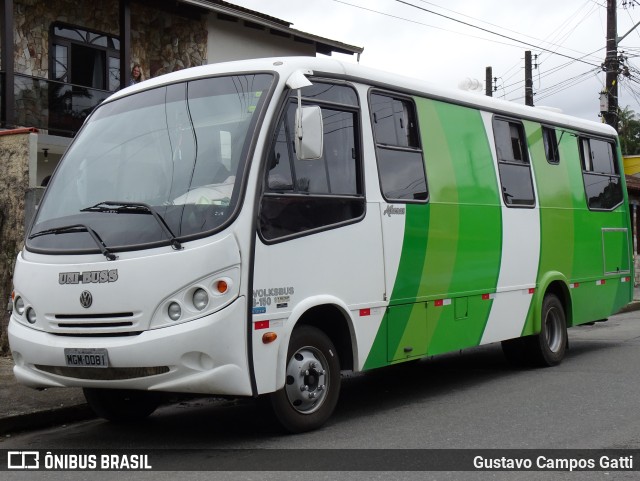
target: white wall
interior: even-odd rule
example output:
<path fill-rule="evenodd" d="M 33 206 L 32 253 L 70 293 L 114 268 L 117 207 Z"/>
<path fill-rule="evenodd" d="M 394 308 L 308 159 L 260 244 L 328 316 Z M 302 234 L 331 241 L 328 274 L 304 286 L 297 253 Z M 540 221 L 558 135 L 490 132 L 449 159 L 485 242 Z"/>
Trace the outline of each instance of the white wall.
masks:
<path fill-rule="evenodd" d="M 226 61 L 279 56 L 316 56 L 314 44 L 308 44 L 295 41 L 291 38 L 286 38 L 271 34 L 268 29 L 262 30 L 246 27 L 241 19 L 235 22 L 217 19 L 215 14 L 209 14 L 207 24 L 208 34 L 207 63 L 214 63 Z"/>

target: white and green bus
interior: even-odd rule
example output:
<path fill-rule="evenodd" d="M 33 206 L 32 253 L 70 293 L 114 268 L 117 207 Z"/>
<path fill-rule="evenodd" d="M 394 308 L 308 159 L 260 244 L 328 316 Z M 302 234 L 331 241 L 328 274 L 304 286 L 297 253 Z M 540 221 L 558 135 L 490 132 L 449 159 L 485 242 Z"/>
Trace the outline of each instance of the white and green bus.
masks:
<path fill-rule="evenodd" d="M 17 380 L 33 388 L 82 387 L 92 409 L 109 420 L 130 420 L 149 415 L 157 406 L 161 391 L 270 398 L 276 417 L 289 432 L 317 429 L 328 419 L 338 402 L 342 370 L 362 371 L 500 341 L 508 360 L 550 366 L 562 361 L 567 345 L 567 328 L 604 319 L 629 302 L 633 293 L 629 212 L 616 132 L 608 126 L 470 93 L 446 89 L 328 58 L 283 58 L 208 65 L 155 78 L 115 93 L 94 111 L 72 143 L 55 172 L 17 260 L 9 335 Z"/>

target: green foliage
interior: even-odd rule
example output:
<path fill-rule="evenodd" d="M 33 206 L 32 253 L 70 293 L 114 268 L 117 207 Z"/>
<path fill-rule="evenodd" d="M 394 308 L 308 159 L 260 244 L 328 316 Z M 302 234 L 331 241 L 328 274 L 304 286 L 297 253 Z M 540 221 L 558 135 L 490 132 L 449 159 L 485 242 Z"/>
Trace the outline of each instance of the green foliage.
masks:
<path fill-rule="evenodd" d="M 640 154 L 640 120 L 637 116 L 636 113 L 627 106 L 622 109 L 619 109 L 619 125 L 618 132 L 623 156 L 624 155 L 636 155 Z"/>

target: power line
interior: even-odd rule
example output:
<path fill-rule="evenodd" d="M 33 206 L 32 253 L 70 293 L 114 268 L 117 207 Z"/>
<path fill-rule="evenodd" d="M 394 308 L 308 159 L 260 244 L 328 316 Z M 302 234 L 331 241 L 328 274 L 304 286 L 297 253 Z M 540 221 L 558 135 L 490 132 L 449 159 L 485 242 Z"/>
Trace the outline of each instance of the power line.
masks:
<path fill-rule="evenodd" d="M 583 52 L 558 44 L 556 41 L 552 41 L 531 36 L 484 20 L 450 9 L 441 6 L 426 0 L 417 0 L 417 1 L 437 7 L 441 9 L 473 20 L 479 22 L 510 32 L 516 33 L 527 38 L 553 46 L 558 47 L 562 47 L 580 54 L 583 54 Z M 569 22 L 574 18 L 578 11 L 581 10 L 590 3 L 587 1 L 575 13 L 562 23 L 564 24 Z M 577 23 L 579 23 L 593 12 L 588 12 L 586 16 Z"/>
<path fill-rule="evenodd" d="M 570 24 L 583 9 L 589 5 L 594 0 L 588 0 L 577 9 L 555 29 L 555 33 L 551 33 L 545 37 L 542 41 L 553 45 L 558 45 L 558 42 L 561 37 L 565 40 L 569 37 L 584 20 L 594 12 L 593 9 L 587 12 L 576 24 L 571 31 L 564 34 L 561 33 L 564 28 Z M 522 63 L 517 62 L 502 75 L 504 83 L 519 74 L 519 70 L 516 70 L 513 74 L 508 75 L 511 71 L 518 68 Z M 537 62 L 538 68 L 538 72 L 540 67 L 546 60 L 540 55 Z M 594 52 L 582 56 L 581 58 L 585 58 L 591 56 Z M 574 63 L 570 62 L 567 65 Z M 574 49 L 568 49 L 575 51 Z"/>
<path fill-rule="evenodd" d="M 584 63 L 598 68 L 599 66 L 581 59 L 576 58 L 571 56 L 556 52 L 546 48 L 538 46 L 528 42 L 496 32 L 490 30 L 440 13 L 410 3 L 403 0 L 395 0 L 396 2 L 442 17 L 485 32 L 494 35 L 532 47 L 541 50 L 560 56 Z M 339 3 L 345 3 L 344 1 Z"/>
<path fill-rule="evenodd" d="M 543 74 L 539 75 L 539 79 L 548 77 L 548 76 L 553 74 L 557 72 L 562 69 L 574 64 L 574 61 L 568 61 L 568 62 L 552 68 Z M 509 88 L 514 86 L 518 86 L 524 83 L 524 80 L 521 80 L 505 86 L 503 84 L 503 88 Z M 595 53 L 605 48 L 602 47 L 586 55 L 587 56 L 593 55 Z"/>
<path fill-rule="evenodd" d="M 599 69 L 585 72 L 569 79 L 564 80 L 554 85 L 541 90 L 537 94 L 537 100 L 542 100 L 581 83 L 594 77 L 598 75 Z"/>
<path fill-rule="evenodd" d="M 509 43 L 493 40 L 489 38 L 477 36 L 462 32 L 460 32 L 429 24 L 391 14 L 373 9 L 354 4 L 341 0 L 331 0 L 337 3 L 343 4 L 348 6 L 384 16 L 431 28 L 461 35 L 507 46 L 517 48 L 520 46 Z"/>
<path fill-rule="evenodd" d="M 575 24 L 571 30 L 562 35 L 558 34 L 556 42 L 562 42 L 566 41 L 587 18 L 593 14 L 597 10 L 597 6 L 593 5 L 591 9 L 584 14 Z M 545 59 L 539 62 L 540 65 L 547 60 Z M 577 15 L 577 13 L 580 9 L 579 10 L 573 15 Z M 589 54 L 584 56 L 591 56 Z M 589 5 L 587 3 L 583 5 Z"/>

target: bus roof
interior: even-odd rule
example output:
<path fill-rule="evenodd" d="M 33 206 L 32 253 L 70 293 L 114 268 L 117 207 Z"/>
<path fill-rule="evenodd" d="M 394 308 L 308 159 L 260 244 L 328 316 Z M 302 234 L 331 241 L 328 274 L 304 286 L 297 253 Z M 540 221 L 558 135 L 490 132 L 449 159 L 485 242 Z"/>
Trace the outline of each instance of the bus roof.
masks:
<path fill-rule="evenodd" d="M 139 91 L 181 81 L 228 73 L 245 73 L 255 71 L 272 71 L 280 74 L 280 82 L 284 83 L 291 73 L 301 69 L 313 71 L 313 75 L 321 77 L 338 78 L 362 82 L 372 85 L 410 93 L 501 114 L 598 134 L 606 136 L 616 136 L 617 132 L 607 124 L 591 121 L 557 112 L 553 109 L 541 107 L 533 107 L 462 90 L 443 87 L 430 82 L 391 73 L 328 57 L 273 57 L 211 64 L 185 69 L 150 79 L 115 93 L 107 101 Z"/>

